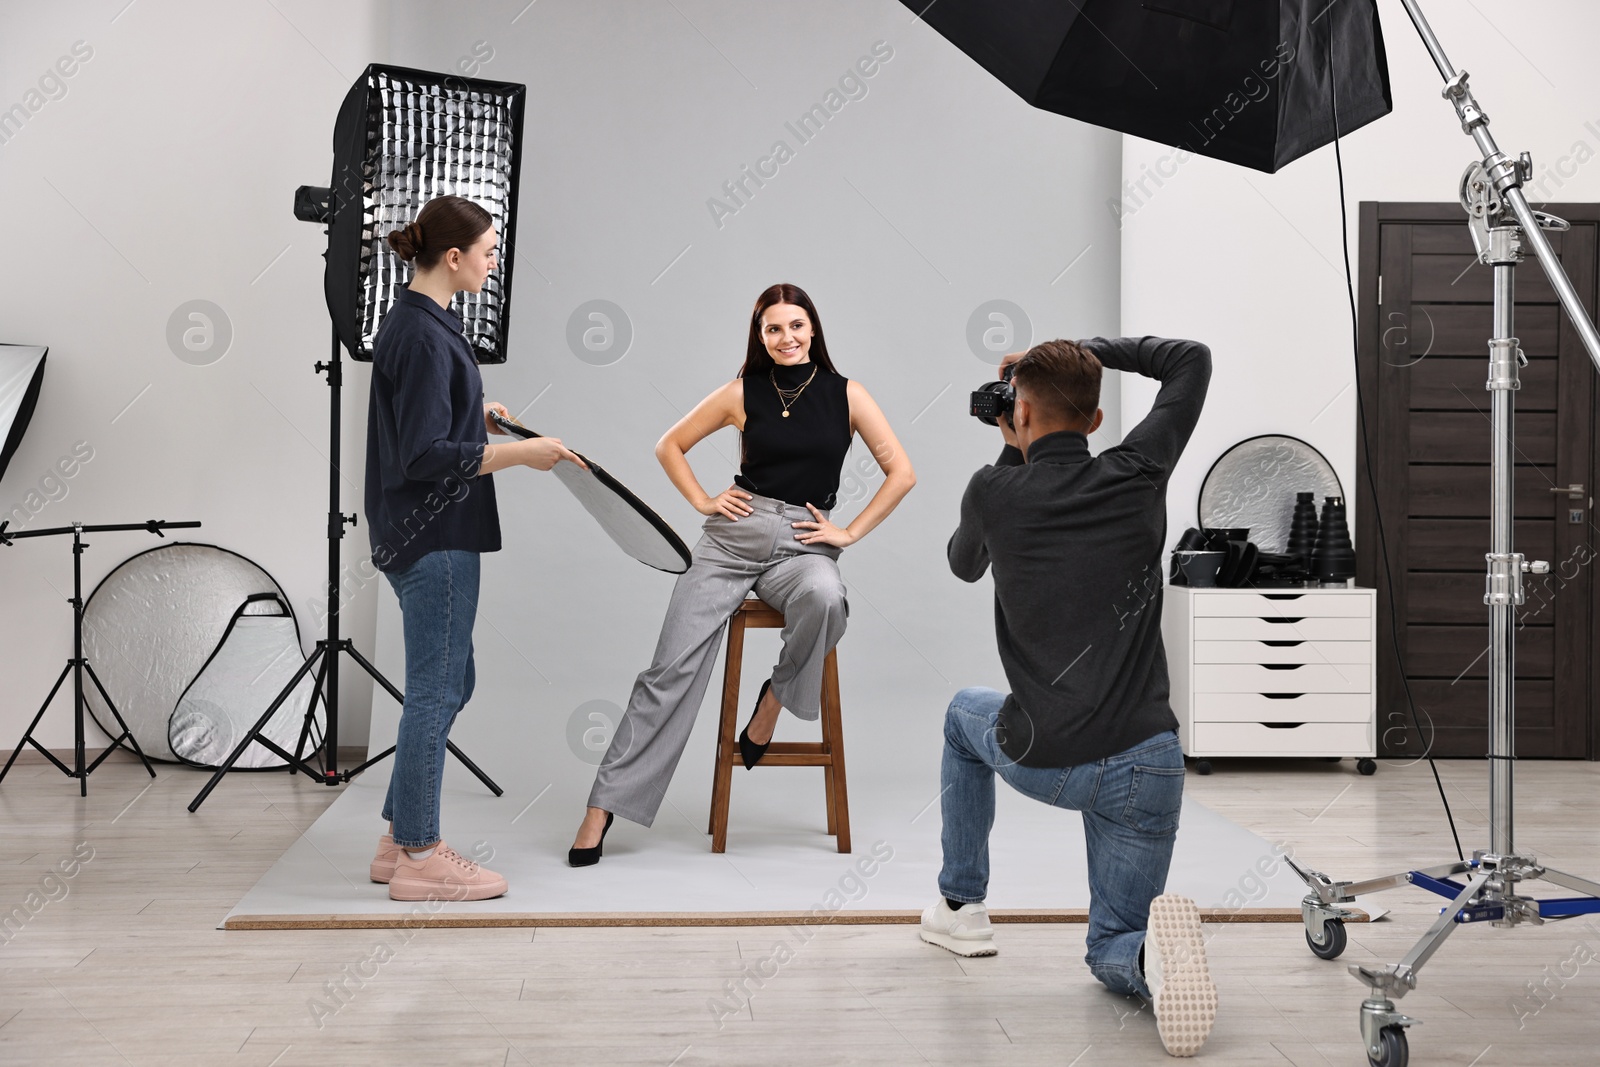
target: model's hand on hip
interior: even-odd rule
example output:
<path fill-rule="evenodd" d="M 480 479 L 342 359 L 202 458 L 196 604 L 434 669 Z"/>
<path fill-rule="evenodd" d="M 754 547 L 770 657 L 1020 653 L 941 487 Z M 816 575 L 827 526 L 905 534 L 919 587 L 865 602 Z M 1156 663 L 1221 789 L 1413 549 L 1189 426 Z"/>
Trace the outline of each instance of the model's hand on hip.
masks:
<path fill-rule="evenodd" d="M 822 543 L 839 547 L 846 547 L 854 543 L 855 538 L 848 530 L 836 526 L 809 502 L 806 506 L 813 516 L 815 521 L 796 521 L 792 526 L 805 532 L 796 534 L 796 539 L 806 544 Z"/>
<path fill-rule="evenodd" d="M 487 432 L 491 434 L 505 435 L 507 431 L 503 430 L 494 420 L 493 415 L 498 414 L 509 419 L 511 414 L 504 405 L 496 402 L 489 402 L 484 404 L 484 418 Z"/>
<path fill-rule="evenodd" d="M 740 516 L 752 514 L 753 510 L 745 501 L 751 499 L 751 494 L 735 486 L 731 486 L 714 497 L 708 497 L 704 503 L 697 507 L 702 514 L 709 516 L 719 513 L 735 522 Z"/>

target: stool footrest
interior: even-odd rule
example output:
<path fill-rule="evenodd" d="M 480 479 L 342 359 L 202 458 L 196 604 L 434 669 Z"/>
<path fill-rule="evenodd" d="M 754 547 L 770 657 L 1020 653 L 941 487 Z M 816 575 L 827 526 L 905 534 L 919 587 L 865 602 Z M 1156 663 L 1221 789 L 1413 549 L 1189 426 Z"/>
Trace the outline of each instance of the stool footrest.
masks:
<path fill-rule="evenodd" d="M 814 754 L 776 754 L 769 750 L 757 766 L 764 767 L 801 766 L 806 767 L 833 767 L 833 761 L 831 757 Z"/>

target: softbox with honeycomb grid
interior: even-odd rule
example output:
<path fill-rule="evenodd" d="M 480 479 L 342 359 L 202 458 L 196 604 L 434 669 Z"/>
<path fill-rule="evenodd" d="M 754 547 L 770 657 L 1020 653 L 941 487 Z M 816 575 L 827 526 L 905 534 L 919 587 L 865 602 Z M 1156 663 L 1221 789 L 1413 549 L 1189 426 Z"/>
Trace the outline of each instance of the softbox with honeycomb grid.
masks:
<path fill-rule="evenodd" d="M 1383 37 L 1374 0 L 1007 0 L 901 0 L 923 20 L 1034 107 L 1268 173 L 1334 140 L 1329 83 L 1338 84 L 1339 135 L 1347 134 L 1393 110 Z"/>
<path fill-rule="evenodd" d="M 526 86 L 374 64 L 351 87 L 337 117 L 333 139 L 334 165 L 329 196 L 329 242 L 325 278 L 326 299 L 339 340 L 355 360 L 371 361 L 373 341 L 398 289 L 409 283 L 411 269 L 386 245 L 386 234 L 414 220 L 425 203 L 440 195 L 459 195 L 487 209 L 500 236 L 499 268 L 491 274 L 480 293 L 458 293 L 455 304 L 479 363 L 505 363 L 514 256 L 514 233 Z"/>

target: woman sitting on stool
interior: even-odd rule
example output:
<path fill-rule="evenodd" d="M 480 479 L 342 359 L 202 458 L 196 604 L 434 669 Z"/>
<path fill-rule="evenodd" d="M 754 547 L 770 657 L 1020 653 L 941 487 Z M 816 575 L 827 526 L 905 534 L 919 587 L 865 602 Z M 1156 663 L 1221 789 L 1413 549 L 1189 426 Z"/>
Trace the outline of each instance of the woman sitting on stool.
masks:
<path fill-rule="evenodd" d="M 744 765 L 752 768 L 766 751 L 782 707 L 804 720 L 819 718 L 823 661 L 845 631 L 848 608 L 836 561 L 841 552 L 879 524 L 915 484 L 914 473 L 887 421 L 865 388 L 834 371 L 813 302 L 799 287 L 779 283 L 760 294 L 751 317 L 746 359 L 738 377 L 704 399 L 659 440 L 655 454 L 678 489 L 706 518 L 688 570 L 677 579 L 651 665 L 636 678 L 628 705 L 599 768 L 568 862 L 574 867 L 595 864 L 615 814 L 650 827 L 693 727 L 729 617 L 751 590 L 785 617 L 779 662 L 760 690 L 751 720 L 738 737 Z M 855 520 L 842 529 L 829 521 L 844 458 L 859 432 L 887 477 Z M 704 492 L 684 456 L 701 439 L 731 424 L 741 432 L 741 468 L 734 485 L 713 497 Z"/>

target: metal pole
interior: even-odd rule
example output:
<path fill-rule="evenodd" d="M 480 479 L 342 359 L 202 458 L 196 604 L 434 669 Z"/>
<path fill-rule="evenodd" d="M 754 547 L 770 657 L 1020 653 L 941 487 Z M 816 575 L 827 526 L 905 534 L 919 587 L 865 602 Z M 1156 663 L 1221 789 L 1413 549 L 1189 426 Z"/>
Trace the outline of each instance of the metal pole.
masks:
<path fill-rule="evenodd" d="M 1464 131 L 1472 136 L 1482 156 L 1486 171 L 1515 215 L 1523 231 L 1523 238 L 1538 258 L 1568 317 L 1578 332 L 1596 368 L 1600 371 L 1600 335 L 1544 234 L 1522 191 L 1516 163 L 1501 152 L 1488 128 L 1489 119 L 1480 109 L 1467 84 L 1467 74 L 1454 69 L 1415 0 L 1400 0 L 1446 84 L 1443 95 L 1456 107 Z"/>
<path fill-rule="evenodd" d="M 338 770 L 337 742 L 340 705 L 339 675 L 340 627 L 340 583 L 341 541 L 344 535 L 344 518 L 340 505 L 338 461 L 342 454 L 341 425 L 342 360 L 337 329 L 333 327 L 330 360 L 327 368 L 330 393 L 330 455 L 333 459 L 329 480 L 327 591 L 329 607 L 327 621 L 326 687 L 324 694 L 326 728 L 324 740 L 325 783 L 332 786 L 343 780 Z"/>
<path fill-rule="evenodd" d="M 87 797 L 87 780 L 85 746 L 83 674 L 84 654 L 82 644 L 82 628 L 83 602 L 81 586 L 81 561 L 83 549 L 87 546 L 81 541 L 82 527 L 74 523 L 73 541 L 74 571 L 74 594 L 72 601 L 74 612 L 74 651 L 73 655 L 74 697 L 74 775 L 80 780 L 80 797 Z"/>
<path fill-rule="evenodd" d="M 1528 561 L 1514 549 L 1514 399 L 1524 358 L 1514 331 L 1515 272 L 1526 246 L 1533 249 L 1594 364 L 1600 370 L 1600 335 L 1541 229 L 1567 229 L 1565 221 L 1531 210 L 1521 188 L 1532 168 L 1527 154 L 1513 161 L 1500 151 L 1488 131 L 1488 120 L 1469 90 L 1467 73 L 1454 70 L 1415 0 L 1401 0 L 1446 84 L 1443 93 L 1483 156 L 1464 173 L 1460 190 L 1479 260 L 1492 268 L 1495 288 L 1487 386 L 1491 401 L 1491 536 L 1484 599 L 1489 611 L 1489 814 L 1491 847 L 1452 867 L 1412 871 L 1359 882 L 1334 882 L 1319 872 L 1290 865 L 1312 891 L 1302 902 L 1302 916 L 1313 952 L 1326 959 L 1338 955 L 1343 945 L 1327 953 L 1329 927 L 1350 917 L 1340 906 L 1363 893 L 1409 884 L 1452 897 L 1452 903 L 1400 964 L 1384 967 L 1352 965 L 1350 971 L 1372 991 L 1361 1007 L 1360 1026 L 1370 1063 L 1377 1067 L 1399 1067 L 1407 1061 L 1406 1029 L 1417 1021 L 1395 1011 L 1394 1001 L 1416 987 L 1417 972 L 1459 923 L 1487 921 L 1502 927 L 1582 914 L 1600 914 L 1600 884 L 1552 870 L 1514 852 L 1515 616 L 1524 599 L 1523 575 L 1549 573 L 1547 561 Z M 1535 900 L 1518 895 L 1519 883 L 1541 879 L 1586 893 L 1587 897 Z M 1474 870 L 1465 887 L 1441 876 Z"/>
<path fill-rule="evenodd" d="M 1490 852 L 1502 856 L 1513 854 L 1513 825 L 1515 609 L 1522 603 L 1522 556 L 1513 552 L 1514 478 L 1514 396 L 1520 385 L 1518 375 L 1521 353 L 1514 332 L 1514 280 L 1519 248 L 1516 228 L 1506 227 L 1491 231 L 1494 291 L 1494 322 L 1487 387 L 1491 397 L 1491 475 L 1492 487 L 1490 564 L 1485 599 L 1489 606 L 1489 776 Z"/>
<path fill-rule="evenodd" d="M 1543 572 L 1548 564 L 1527 565 L 1513 549 L 1514 493 L 1514 400 L 1521 357 L 1514 334 L 1514 276 L 1524 242 L 1534 251 L 1593 362 L 1600 371 L 1600 335 L 1543 232 L 1541 218 L 1530 208 L 1521 186 L 1532 166 L 1526 157 L 1512 161 L 1498 147 L 1489 129 L 1489 120 L 1470 91 L 1467 72 L 1455 70 L 1415 0 L 1401 0 L 1444 82 L 1443 95 L 1457 111 L 1463 131 L 1471 136 L 1481 154 L 1484 178 L 1515 220 L 1515 226 L 1505 217 L 1488 219 L 1490 247 L 1487 259 L 1494 271 L 1494 325 L 1487 387 L 1491 393 L 1492 451 L 1491 550 L 1488 554 L 1485 602 L 1490 608 L 1489 684 L 1490 852 L 1501 857 L 1514 854 L 1514 685 L 1515 675 L 1514 630 L 1516 608 L 1523 603 L 1523 572 Z"/>

